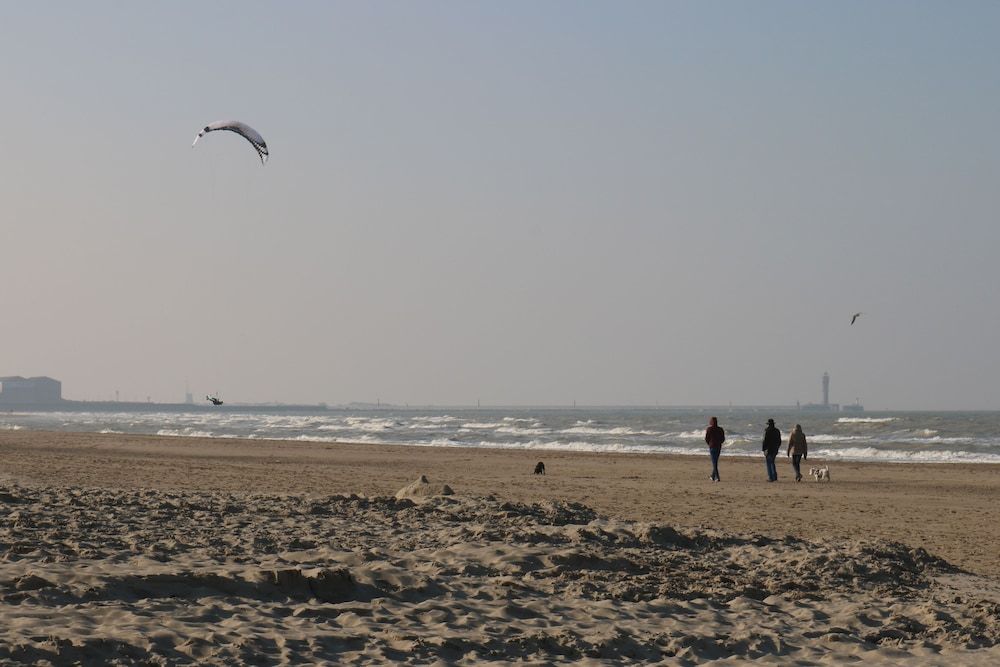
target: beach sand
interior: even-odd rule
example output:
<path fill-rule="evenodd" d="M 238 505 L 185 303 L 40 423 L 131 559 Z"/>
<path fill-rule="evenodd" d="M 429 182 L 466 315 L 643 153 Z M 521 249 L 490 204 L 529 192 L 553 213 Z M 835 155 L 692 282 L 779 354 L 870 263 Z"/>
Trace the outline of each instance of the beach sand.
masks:
<path fill-rule="evenodd" d="M 710 483 L 708 458 L 258 441 L 7 431 L 0 436 L 0 662 L 120 662 L 125 664 L 466 663 L 517 660 L 533 663 L 616 660 L 684 664 L 755 659 L 776 664 L 836 664 L 861 660 L 871 664 L 1000 664 L 1000 471 L 995 466 L 831 463 L 832 483 L 791 482 L 790 465 L 779 466 L 780 482 L 767 484 L 762 459 L 722 458 L 720 484 Z M 394 494 L 422 475 L 454 495 Z M 538 459 L 546 462 L 547 476 L 530 474 Z"/>

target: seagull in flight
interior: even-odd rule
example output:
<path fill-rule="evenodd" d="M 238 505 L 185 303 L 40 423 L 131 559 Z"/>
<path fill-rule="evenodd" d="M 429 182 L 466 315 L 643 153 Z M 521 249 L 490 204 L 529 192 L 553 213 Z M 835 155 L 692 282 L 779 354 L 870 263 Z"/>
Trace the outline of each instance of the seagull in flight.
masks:
<path fill-rule="evenodd" d="M 860 312 L 857 312 L 852 316 L 850 325 L 851 324 L 852 326 L 858 318 L 859 317 L 864 313 Z"/>

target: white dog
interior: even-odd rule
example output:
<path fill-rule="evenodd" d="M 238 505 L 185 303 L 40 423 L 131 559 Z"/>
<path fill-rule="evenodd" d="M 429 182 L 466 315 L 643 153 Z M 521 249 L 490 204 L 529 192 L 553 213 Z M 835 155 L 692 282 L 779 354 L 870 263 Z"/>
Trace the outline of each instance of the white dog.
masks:
<path fill-rule="evenodd" d="M 814 467 L 810 468 L 809 474 L 814 477 L 817 482 L 824 480 L 828 482 L 831 481 L 830 472 L 829 467 L 824 465 L 823 467 Z"/>

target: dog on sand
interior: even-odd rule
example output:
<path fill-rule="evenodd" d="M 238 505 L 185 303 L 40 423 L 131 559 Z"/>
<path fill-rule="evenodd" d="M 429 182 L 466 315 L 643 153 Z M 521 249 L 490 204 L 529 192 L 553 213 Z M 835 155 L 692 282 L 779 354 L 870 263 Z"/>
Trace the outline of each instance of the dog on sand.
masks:
<path fill-rule="evenodd" d="M 543 462 L 538 462 L 534 469 L 534 475 L 544 475 L 546 474 L 545 470 L 545 466 Z"/>
<path fill-rule="evenodd" d="M 809 474 L 814 477 L 815 481 L 824 481 L 830 482 L 831 480 L 829 466 L 824 466 L 822 467 L 816 467 L 810 468 Z"/>

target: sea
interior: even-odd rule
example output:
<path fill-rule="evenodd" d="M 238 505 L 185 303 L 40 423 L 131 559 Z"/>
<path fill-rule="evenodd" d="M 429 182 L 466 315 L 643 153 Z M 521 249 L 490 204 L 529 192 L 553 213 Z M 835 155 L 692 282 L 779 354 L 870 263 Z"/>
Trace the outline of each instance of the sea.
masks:
<path fill-rule="evenodd" d="M 785 439 L 796 423 L 801 425 L 807 436 L 811 460 L 877 461 L 903 463 L 1000 462 L 1000 412 L 811 412 L 788 409 L 734 408 L 619 408 L 363 409 L 275 409 L 226 406 L 218 409 L 164 410 L 87 410 L 0 413 L 0 429 L 142 434 L 176 437 L 236 438 L 322 442 L 380 443 L 440 447 L 496 448 L 526 450 L 705 455 L 704 431 L 710 416 L 717 416 L 727 435 L 724 454 L 758 455 L 767 418 L 774 418 Z"/>

